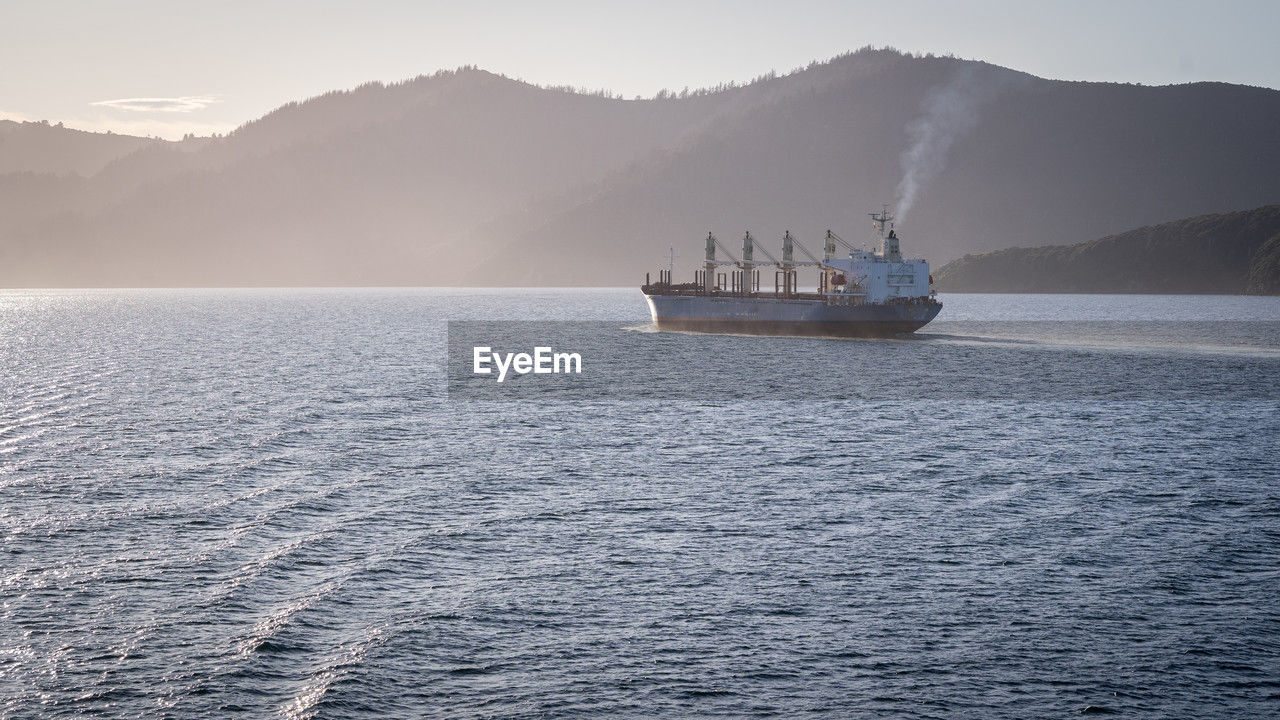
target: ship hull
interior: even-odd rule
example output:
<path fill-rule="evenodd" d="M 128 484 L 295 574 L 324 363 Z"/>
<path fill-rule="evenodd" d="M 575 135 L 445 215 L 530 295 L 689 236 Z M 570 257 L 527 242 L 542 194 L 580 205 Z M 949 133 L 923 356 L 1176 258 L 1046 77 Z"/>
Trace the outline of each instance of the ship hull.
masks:
<path fill-rule="evenodd" d="M 940 303 L 838 305 L 828 304 L 820 300 L 725 296 L 645 294 L 654 323 L 659 330 L 768 335 L 850 337 L 884 337 L 914 332 L 935 318 L 942 308 Z"/>

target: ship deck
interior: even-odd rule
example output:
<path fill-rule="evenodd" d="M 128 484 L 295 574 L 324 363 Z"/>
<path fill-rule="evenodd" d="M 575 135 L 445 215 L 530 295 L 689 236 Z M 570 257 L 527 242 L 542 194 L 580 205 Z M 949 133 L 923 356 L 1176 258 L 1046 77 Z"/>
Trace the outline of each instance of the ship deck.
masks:
<path fill-rule="evenodd" d="M 641 285 L 641 290 L 645 295 L 664 296 L 688 296 L 730 298 L 782 299 L 820 301 L 831 295 L 814 292 L 759 292 L 747 293 L 724 290 L 713 290 L 709 292 L 704 288 L 694 283 L 689 283 L 674 285 L 658 283 Z"/>
<path fill-rule="evenodd" d="M 695 283 L 674 284 L 652 283 L 640 286 L 641 292 L 648 296 L 731 298 L 754 300 L 786 300 L 859 305 L 866 304 L 866 293 L 836 293 L 767 291 L 748 293 L 718 289 L 709 291 Z M 894 298 L 882 303 L 888 305 L 926 305 L 939 304 L 935 298 Z"/>

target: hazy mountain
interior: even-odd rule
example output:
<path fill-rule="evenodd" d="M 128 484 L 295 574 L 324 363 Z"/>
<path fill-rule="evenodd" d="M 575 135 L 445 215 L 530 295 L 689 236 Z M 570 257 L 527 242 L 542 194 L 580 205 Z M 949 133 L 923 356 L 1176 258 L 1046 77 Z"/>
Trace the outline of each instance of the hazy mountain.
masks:
<path fill-rule="evenodd" d="M 1065 243 L 1193 214 L 1253 207 L 1280 199 L 1280 92 L 1226 85 L 1203 84 L 1157 88 L 1038 80 L 992 67 L 942 59 L 918 59 L 885 57 L 876 72 L 846 74 L 820 90 L 783 99 L 737 118 L 726 119 L 715 133 L 652 164 L 604 184 L 596 195 L 527 231 L 504 230 L 515 239 L 498 254 L 511 282 L 560 283 L 604 265 L 604 281 L 623 283 L 628 269 L 661 265 L 668 244 L 684 251 L 688 273 L 709 228 L 734 246 L 746 228 L 760 238 L 774 239 L 790 228 L 813 248 L 828 226 L 849 239 L 873 241 L 865 213 L 894 198 L 911 125 L 920 118 L 920 104 L 936 88 L 949 86 L 960 70 L 1004 89 L 982 107 L 972 131 L 955 139 L 945 162 L 899 227 L 905 252 L 941 263 L 963 254 L 1011 246 Z M 548 255 L 570 260 L 572 273 L 532 260 L 532 254 Z"/>
<path fill-rule="evenodd" d="M 18 122 L 0 119 L 0 175 L 27 172 L 32 173 L 75 174 L 86 176 L 96 173 L 109 163 L 148 145 L 164 143 L 160 140 L 124 135 L 87 132 L 63 127 L 59 124 L 51 125 L 47 122 Z"/>
<path fill-rule="evenodd" d="M 977 255 L 967 255 L 935 271 L 935 279 L 941 292 L 1047 292 L 1280 294 L 1280 205 L 1271 205 L 1253 210 L 1207 215 L 1142 228 L 1074 245 L 1006 249 Z"/>
<path fill-rule="evenodd" d="M 450 284 L 635 284 L 675 246 L 687 275 L 709 229 L 733 247 L 746 229 L 767 242 L 790 229 L 813 248 L 828 226 L 853 241 L 870 236 L 865 213 L 897 199 L 904 176 L 917 182 L 916 200 L 899 225 L 905 252 L 940 262 L 969 253 L 1016 245 L 1060 244 L 1193 214 L 1254 207 L 1280 199 L 1280 91 L 1207 83 L 1162 87 L 1049 81 L 983 63 L 864 50 L 782 76 L 735 87 L 633 100 L 534 86 L 470 68 L 388 85 L 372 84 L 287 105 L 199 148 L 150 143 L 109 162 L 88 179 L 0 175 L 0 279 L 2 285 Z"/>

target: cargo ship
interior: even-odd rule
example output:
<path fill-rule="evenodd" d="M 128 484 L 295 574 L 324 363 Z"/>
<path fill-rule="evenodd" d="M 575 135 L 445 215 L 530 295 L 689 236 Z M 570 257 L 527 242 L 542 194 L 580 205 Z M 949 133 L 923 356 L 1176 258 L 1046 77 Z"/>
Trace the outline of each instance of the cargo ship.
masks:
<path fill-rule="evenodd" d="M 693 283 L 673 283 L 674 262 L 652 283 L 648 274 L 642 289 L 657 330 L 752 334 L 853 337 L 883 337 L 914 332 L 935 318 L 941 310 L 927 260 L 903 258 L 887 205 L 878 213 L 869 213 L 879 234 L 875 251 L 856 248 L 828 229 L 821 261 L 788 232 L 783 235 L 781 261 L 757 244 L 748 230 L 743 239 L 741 258 L 736 257 L 710 232 L 706 239 L 703 269 L 695 271 Z M 813 293 L 798 290 L 799 268 L 811 267 L 818 271 Z M 760 289 L 761 267 L 774 268 L 775 288 L 772 293 Z M 837 243 L 848 251 L 848 257 L 837 257 Z M 798 248 L 805 259 L 797 260 L 793 254 Z M 718 258 L 717 250 L 728 258 Z M 757 260 L 756 251 L 765 257 Z"/>

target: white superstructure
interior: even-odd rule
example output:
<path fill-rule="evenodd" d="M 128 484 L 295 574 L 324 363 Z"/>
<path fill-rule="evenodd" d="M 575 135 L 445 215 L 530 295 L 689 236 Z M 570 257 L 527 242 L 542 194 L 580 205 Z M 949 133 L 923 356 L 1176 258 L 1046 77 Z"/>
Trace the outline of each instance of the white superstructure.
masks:
<path fill-rule="evenodd" d="M 880 247 L 875 251 L 858 250 L 829 232 L 824 251 L 825 285 L 858 298 L 861 302 L 880 304 L 895 300 L 928 298 L 931 294 L 931 276 L 928 262 L 922 259 L 904 259 L 901 254 L 899 240 L 892 225 L 893 217 L 885 206 L 881 212 L 870 214 L 879 231 Z M 851 251 L 847 258 L 834 257 L 835 246 L 832 239 L 841 241 Z"/>
<path fill-rule="evenodd" d="M 851 253 L 848 258 L 832 258 L 825 263 L 847 279 L 849 291 L 865 293 L 867 303 L 883 303 L 894 298 L 924 298 L 930 296 L 930 271 L 928 262 L 922 259 L 902 259 L 900 253 L 882 251 L 878 253 L 862 251 Z M 885 239 L 887 243 L 892 241 L 896 247 L 896 238 L 892 233 Z"/>

